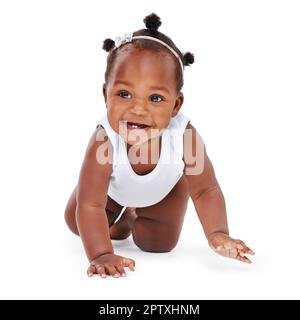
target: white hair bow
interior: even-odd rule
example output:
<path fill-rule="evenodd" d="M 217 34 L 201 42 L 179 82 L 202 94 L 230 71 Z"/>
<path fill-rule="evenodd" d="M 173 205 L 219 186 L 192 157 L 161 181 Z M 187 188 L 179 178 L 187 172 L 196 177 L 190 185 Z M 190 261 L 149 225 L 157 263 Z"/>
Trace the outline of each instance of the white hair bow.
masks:
<path fill-rule="evenodd" d="M 133 33 L 131 32 L 127 33 L 124 34 L 124 35 L 120 37 L 120 36 L 115 37 L 115 47 L 119 47 L 125 43 L 127 42 L 131 42 L 132 40 Z"/>

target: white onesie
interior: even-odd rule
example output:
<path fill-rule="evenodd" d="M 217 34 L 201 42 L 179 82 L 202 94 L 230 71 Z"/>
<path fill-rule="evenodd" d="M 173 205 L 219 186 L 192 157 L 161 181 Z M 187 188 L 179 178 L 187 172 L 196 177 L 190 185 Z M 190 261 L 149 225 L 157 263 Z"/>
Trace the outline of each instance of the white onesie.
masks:
<path fill-rule="evenodd" d="M 110 181 L 108 191 L 108 195 L 120 205 L 128 207 L 145 207 L 150 206 L 159 202 L 171 191 L 183 174 L 184 165 L 183 158 L 183 134 L 188 123 L 191 119 L 179 111 L 175 117 L 171 118 L 168 126 L 162 133 L 160 157 L 154 169 L 149 173 L 145 175 L 139 175 L 135 173 L 129 161 L 127 153 L 126 143 L 122 136 L 116 133 L 111 127 L 106 114 L 100 119 L 99 124 L 103 126 L 113 147 L 113 170 L 110 177 Z"/>

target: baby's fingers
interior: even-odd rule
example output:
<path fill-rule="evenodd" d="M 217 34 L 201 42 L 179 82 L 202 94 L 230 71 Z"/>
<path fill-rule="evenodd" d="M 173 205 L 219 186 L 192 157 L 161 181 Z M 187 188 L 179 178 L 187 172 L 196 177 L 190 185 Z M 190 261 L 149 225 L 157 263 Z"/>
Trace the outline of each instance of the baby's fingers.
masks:
<path fill-rule="evenodd" d="M 132 259 L 127 258 L 123 258 L 125 268 L 126 267 L 127 267 L 132 271 L 134 271 L 135 263 L 136 262 Z"/>
<path fill-rule="evenodd" d="M 87 273 L 89 277 L 93 276 L 94 273 L 98 273 L 101 277 L 106 277 L 106 275 L 104 267 L 100 266 L 90 265 L 87 271 Z"/>
<path fill-rule="evenodd" d="M 96 265 L 97 272 L 102 278 L 106 278 L 106 272 L 104 266 L 98 265 Z"/>
<path fill-rule="evenodd" d="M 255 255 L 255 252 L 248 247 L 246 249 L 246 253 L 251 255 Z"/>
<path fill-rule="evenodd" d="M 232 242 L 232 246 L 237 250 L 237 254 L 238 254 L 242 257 L 244 257 L 246 253 L 245 248 L 240 242 L 239 240 L 233 240 Z"/>
<path fill-rule="evenodd" d="M 241 249 L 242 250 L 244 254 L 245 254 L 255 255 L 255 252 L 248 247 L 242 240 L 236 240 L 237 245 L 238 243 L 239 249 Z"/>
<path fill-rule="evenodd" d="M 108 271 L 108 273 L 114 277 L 118 278 L 120 275 L 115 266 L 111 264 L 107 264 L 109 265 L 106 265 L 106 267 Z"/>
<path fill-rule="evenodd" d="M 250 264 L 253 262 L 245 256 L 242 256 L 238 254 L 236 258 L 236 259 L 245 263 Z"/>
<path fill-rule="evenodd" d="M 116 265 L 115 267 L 119 273 L 120 273 L 122 277 L 125 277 L 126 275 L 123 265 Z"/>
<path fill-rule="evenodd" d="M 96 273 L 96 269 L 94 265 L 90 265 L 87 271 L 87 275 L 90 277 L 93 276 L 94 273 Z"/>

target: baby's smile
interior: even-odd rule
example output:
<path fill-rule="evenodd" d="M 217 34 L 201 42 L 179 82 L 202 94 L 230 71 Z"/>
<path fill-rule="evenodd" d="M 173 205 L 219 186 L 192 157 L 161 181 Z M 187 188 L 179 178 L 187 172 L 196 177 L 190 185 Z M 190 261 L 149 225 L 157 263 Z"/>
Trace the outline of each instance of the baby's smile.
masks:
<path fill-rule="evenodd" d="M 126 122 L 127 129 L 131 130 L 134 129 L 143 129 L 150 128 L 151 126 L 147 124 L 141 122 L 129 121 L 123 121 Z"/>
<path fill-rule="evenodd" d="M 123 137 L 126 142 L 132 145 L 133 144 L 137 144 L 144 143 L 160 135 L 161 131 L 162 130 L 156 129 L 151 125 L 150 125 L 141 121 L 134 122 L 136 121 L 119 120 L 119 128 L 118 133 Z"/>

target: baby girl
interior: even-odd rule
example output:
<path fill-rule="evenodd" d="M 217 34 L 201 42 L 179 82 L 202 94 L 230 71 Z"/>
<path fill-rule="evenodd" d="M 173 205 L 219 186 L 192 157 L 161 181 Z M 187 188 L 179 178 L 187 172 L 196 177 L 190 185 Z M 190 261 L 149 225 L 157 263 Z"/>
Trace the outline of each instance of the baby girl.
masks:
<path fill-rule="evenodd" d="M 180 111 L 184 100 L 182 91 L 184 67 L 194 63 L 194 55 L 189 52 L 182 53 L 168 36 L 158 31 L 162 20 L 153 12 L 144 18 L 145 28 L 113 39 L 106 39 L 103 44 L 103 49 L 108 52 L 103 93 L 107 110 L 97 126 L 89 142 L 81 169 L 78 183 L 70 197 L 65 212 L 65 220 L 70 230 L 81 238 L 90 264 L 87 271 L 88 275 L 98 274 L 102 277 L 109 275 L 116 277 L 126 276 L 125 267 L 134 270 L 135 263 L 133 259 L 115 254 L 111 240 L 122 240 L 132 235 L 133 242 L 142 250 L 150 252 L 170 252 L 176 245 L 180 235 L 189 198 L 192 200 L 210 247 L 220 255 L 248 263 L 252 263 L 246 254 L 255 254 L 243 241 L 231 238 L 229 234 L 224 196 L 216 178 L 212 164 L 208 156 L 203 142 L 195 127 L 191 123 L 191 119 Z"/>

